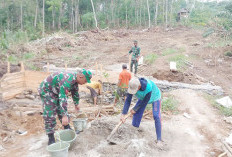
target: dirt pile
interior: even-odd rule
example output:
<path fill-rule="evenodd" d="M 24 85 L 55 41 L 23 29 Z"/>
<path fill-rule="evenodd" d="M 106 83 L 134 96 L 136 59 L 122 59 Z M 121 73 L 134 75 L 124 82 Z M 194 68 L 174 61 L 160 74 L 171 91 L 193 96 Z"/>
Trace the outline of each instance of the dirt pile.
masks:
<path fill-rule="evenodd" d="M 121 126 L 118 131 L 113 137 L 112 140 L 116 141 L 118 145 L 112 145 L 108 144 L 106 140 L 107 136 L 111 133 L 112 129 L 116 126 L 118 118 L 107 117 L 100 120 L 92 121 L 90 128 L 79 134 L 76 143 L 75 147 L 70 152 L 70 156 L 74 156 L 74 154 L 80 156 L 112 156 L 110 155 L 117 156 L 151 156 L 158 153 L 159 151 L 155 144 L 155 138 L 151 136 L 151 132 L 148 131 L 152 129 L 152 125 L 145 125 L 145 129 L 138 129 L 134 127 L 127 123 Z"/>
<path fill-rule="evenodd" d="M 5 74 L 7 73 L 7 62 L 1 62 L 0 60 L 0 78 Z M 20 70 L 20 65 L 16 64 L 18 65 L 12 64 L 11 64 L 10 68 L 10 72 L 19 72 Z"/>
<path fill-rule="evenodd" d="M 195 76 L 194 78 L 193 74 L 184 73 L 180 72 L 175 72 L 162 70 L 162 71 L 160 70 L 154 73 L 153 74 L 152 76 L 157 79 L 160 80 L 166 80 L 170 82 L 176 82 L 191 83 L 193 84 L 197 82 Z"/>

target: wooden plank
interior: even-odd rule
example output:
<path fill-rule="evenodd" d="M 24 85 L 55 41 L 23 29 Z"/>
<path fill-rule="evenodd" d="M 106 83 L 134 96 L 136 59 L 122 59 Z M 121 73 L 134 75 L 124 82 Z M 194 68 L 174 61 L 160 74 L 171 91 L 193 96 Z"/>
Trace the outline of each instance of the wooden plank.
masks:
<path fill-rule="evenodd" d="M 12 84 L 24 83 L 23 84 L 26 82 L 22 79 L 16 79 L 14 82 L 14 80 L 3 82 L 0 83 L 0 87 L 4 87 Z"/>
<path fill-rule="evenodd" d="M 0 86 L 2 91 L 16 88 L 20 88 L 23 87 L 21 88 L 25 87 L 24 82 L 17 82 L 19 83 L 15 83 L 3 85 Z"/>
<path fill-rule="evenodd" d="M 24 75 L 18 75 L 14 76 L 10 76 L 5 78 L 0 81 L 1 82 L 5 82 L 10 80 L 19 79 L 24 79 Z"/>
<path fill-rule="evenodd" d="M 3 101 L 8 100 L 15 97 L 16 95 L 22 93 L 23 92 L 25 88 L 20 88 L 16 89 L 4 92 L 1 92 L 1 100 Z"/>
<path fill-rule="evenodd" d="M 2 78 L 5 79 L 3 78 L 11 77 L 15 77 L 20 75 L 24 75 L 26 73 L 22 72 L 16 72 L 14 73 L 4 74 Z"/>

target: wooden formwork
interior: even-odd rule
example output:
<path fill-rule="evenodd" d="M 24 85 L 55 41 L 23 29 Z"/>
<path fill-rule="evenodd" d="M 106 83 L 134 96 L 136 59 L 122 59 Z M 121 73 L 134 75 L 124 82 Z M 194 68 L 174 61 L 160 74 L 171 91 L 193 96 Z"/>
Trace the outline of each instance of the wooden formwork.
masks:
<path fill-rule="evenodd" d="M 20 72 L 10 73 L 9 63 L 8 66 L 8 71 L 0 80 L 0 100 L 3 101 L 8 100 L 15 97 L 16 95 L 21 93 L 25 90 L 29 89 L 34 91 L 35 92 L 36 92 L 38 88 L 40 83 L 51 73 L 47 72 L 29 71 L 25 71 L 24 68 L 23 63 L 21 63 L 21 70 Z"/>

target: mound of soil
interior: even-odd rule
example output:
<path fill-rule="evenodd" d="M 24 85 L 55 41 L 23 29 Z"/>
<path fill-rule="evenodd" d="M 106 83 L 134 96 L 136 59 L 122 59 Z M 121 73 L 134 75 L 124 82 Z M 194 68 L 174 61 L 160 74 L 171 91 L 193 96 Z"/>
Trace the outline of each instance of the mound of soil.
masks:
<path fill-rule="evenodd" d="M 5 62 L 0 62 L 0 78 L 5 74 L 7 73 L 7 63 Z M 20 71 L 20 65 L 16 65 L 12 64 L 10 65 L 11 67 L 10 68 L 10 72 L 16 72 Z"/>
<path fill-rule="evenodd" d="M 196 78 L 191 74 L 179 72 L 178 71 L 176 72 L 160 70 L 152 74 L 153 77 L 159 80 L 166 80 L 170 82 L 176 82 L 191 83 L 196 83 Z"/>
<path fill-rule="evenodd" d="M 121 126 L 117 132 L 112 138 L 111 140 L 117 143 L 116 145 L 110 145 L 106 140 L 109 135 L 118 122 L 112 117 L 107 117 L 100 120 L 96 120 L 91 123 L 91 127 L 78 135 L 74 148 L 70 152 L 70 156 L 74 156 L 74 151 L 76 156 L 112 156 L 110 155 L 117 156 L 139 156 L 144 155 L 151 156 L 158 153 L 158 149 L 155 144 L 155 137 L 150 134 L 154 134 L 154 130 L 152 125 L 145 125 L 145 129 L 138 129 L 127 123 Z M 148 133 L 149 129 L 153 131 L 153 133 Z"/>

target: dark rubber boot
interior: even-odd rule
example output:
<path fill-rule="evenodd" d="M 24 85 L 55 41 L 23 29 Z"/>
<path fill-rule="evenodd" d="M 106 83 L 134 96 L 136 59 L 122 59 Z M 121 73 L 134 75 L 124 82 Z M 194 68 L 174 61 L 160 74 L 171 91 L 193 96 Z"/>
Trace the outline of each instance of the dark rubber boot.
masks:
<path fill-rule="evenodd" d="M 53 132 L 52 134 L 48 134 L 49 142 L 48 140 L 48 145 L 50 145 L 56 142 L 55 141 L 55 140 Z"/>
<path fill-rule="evenodd" d="M 64 125 L 64 129 L 71 129 L 70 125 L 69 124 L 65 126 Z"/>

